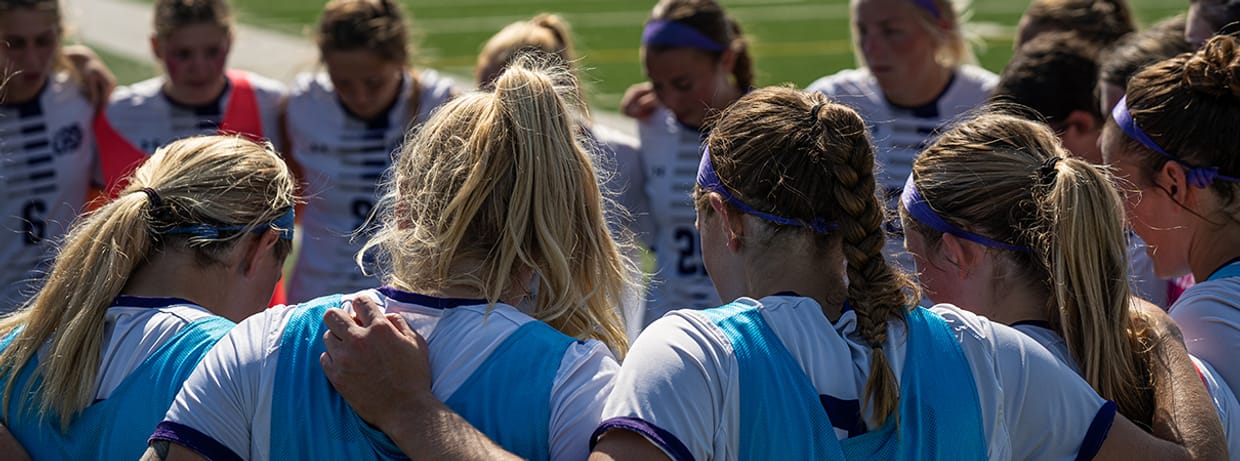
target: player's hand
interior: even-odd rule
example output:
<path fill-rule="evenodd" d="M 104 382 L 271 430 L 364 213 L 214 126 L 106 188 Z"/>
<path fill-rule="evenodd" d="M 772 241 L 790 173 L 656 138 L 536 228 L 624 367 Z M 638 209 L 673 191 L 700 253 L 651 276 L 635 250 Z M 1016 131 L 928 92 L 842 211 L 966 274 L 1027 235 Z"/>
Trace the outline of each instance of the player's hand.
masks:
<path fill-rule="evenodd" d="M 660 104 L 650 82 L 643 82 L 632 85 L 628 88 L 622 98 L 621 105 L 622 113 L 629 117 L 637 119 L 643 119 L 653 114 Z"/>
<path fill-rule="evenodd" d="M 103 62 L 101 58 L 88 47 L 80 45 L 70 45 L 64 47 L 62 51 L 64 55 L 70 62 L 82 79 L 83 91 L 96 110 L 102 110 L 106 105 L 112 91 L 117 84 L 116 78 Z"/>
<path fill-rule="evenodd" d="M 322 336 L 327 350 L 319 359 L 327 378 L 363 420 L 382 429 L 398 424 L 401 417 L 419 409 L 428 398 L 433 400 L 427 342 L 411 329 L 405 320 L 397 314 L 385 315 L 372 299 L 360 297 L 352 301 L 355 317 L 340 309 L 329 309 L 323 318 L 328 331 Z"/>

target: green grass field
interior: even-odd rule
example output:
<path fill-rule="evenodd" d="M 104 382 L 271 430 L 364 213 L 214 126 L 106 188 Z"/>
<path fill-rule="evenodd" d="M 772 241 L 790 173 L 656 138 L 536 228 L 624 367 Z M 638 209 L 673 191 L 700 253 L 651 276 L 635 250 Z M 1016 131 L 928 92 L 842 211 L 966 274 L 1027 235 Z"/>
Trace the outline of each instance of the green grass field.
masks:
<path fill-rule="evenodd" d="M 420 44 L 419 63 L 458 75 L 471 75 L 477 51 L 489 36 L 510 22 L 526 19 L 539 12 L 561 13 L 573 25 L 586 73 L 593 104 L 605 109 L 614 109 L 625 87 L 644 79 L 637 52 L 642 25 L 653 2 L 625 0 L 403 0 L 407 11 L 412 14 Z M 855 65 L 850 48 L 847 0 L 723 0 L 729 12 L 739 19 L 752 43 L 760 85 L 791 82 L 801 87 L 821 76 Z M 978 39 L 978 59 L 984 67 L 998 72 L 1010 57 L 1013 29 L 1027 2 L 1016 0 L 974 0 L 970 28 Z M 311 0 L 233 0 L 242 21 L 308 37 L 324 2 Z M 1145 24 L 1186 10 L 1188 0 L 1130 0 Z M 118 73 L 124 83 L 148 75 L 150 66 L 127 64 Z M 108 62 L 123 62 L 111 56 Z"/>

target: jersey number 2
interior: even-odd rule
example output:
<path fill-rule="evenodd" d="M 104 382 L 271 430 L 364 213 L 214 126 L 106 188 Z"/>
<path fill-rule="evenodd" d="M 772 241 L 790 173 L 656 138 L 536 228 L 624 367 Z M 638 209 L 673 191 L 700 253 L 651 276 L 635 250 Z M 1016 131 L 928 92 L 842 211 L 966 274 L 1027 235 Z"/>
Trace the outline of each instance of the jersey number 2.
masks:
<path fill-rule="evenodd" d="M 705 275 L 706 271 L 701 260 L 700 252 L 698 251 L 699 239 L 696 233 L 692 230 L 684 228 L 676 228 L 673 235 L 673 238 L 677 245 L 677 271 L 679 275 L 684 276 Z"/>

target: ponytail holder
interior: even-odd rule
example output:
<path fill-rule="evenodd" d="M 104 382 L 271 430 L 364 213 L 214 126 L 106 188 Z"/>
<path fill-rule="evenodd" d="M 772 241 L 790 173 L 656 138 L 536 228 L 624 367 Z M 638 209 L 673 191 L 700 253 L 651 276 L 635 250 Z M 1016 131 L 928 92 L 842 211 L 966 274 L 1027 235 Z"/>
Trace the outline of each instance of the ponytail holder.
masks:
<path fill-rule="evenodd" d="M 1055 183 L 1058 171 L 1056 165 L 1064 158 L 1059 156 L 1052 156 L 1044 161 L 1038 170 L 1039 172 L 1040 184 L 1044 186 L 1049 186 Z"/>
<path fill-rule="evenodd" d="M 152 208 L 158 208 L 162 206 L 162 199 L 156 190 L 149 187 L 145 187 L 140 190 L 147 196 Z"/>
<path fill-rule="evenodd" d="M 810 112 L 811 116 L 811 120 L 816 121 L 821 110 L 826 104 L 825 102 L 819 102 L 812 107 Z"/>

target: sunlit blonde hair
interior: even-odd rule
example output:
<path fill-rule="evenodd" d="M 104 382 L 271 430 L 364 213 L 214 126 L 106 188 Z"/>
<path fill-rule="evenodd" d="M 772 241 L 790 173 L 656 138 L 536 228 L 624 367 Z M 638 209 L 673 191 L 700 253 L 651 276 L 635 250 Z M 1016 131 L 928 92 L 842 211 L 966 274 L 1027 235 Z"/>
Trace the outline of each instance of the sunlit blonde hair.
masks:
<path fill-rule="evenodd" d="M 118 197 L 76 221 L 65 239 L 42 288 L 15 313 L 0 320 L 0 338 L 13 338 L 0 355 L 0 374 L 6 375 L 2 406 L 7 413 L 10 398 L 27 394 L 14 389 L 15 378 L 42 347 L 47 346 L 35 371 L 42 381 L 37 390 L 40 415 L 56 414 L 63 431 L 75 416 L 93 402 L 104 337 L 105 315 L 114 298 L 120 294 L 132 275 L 153 255 L 179 248 L 191 252 L 197 265 L 219 264 L 249 230 L 266 225 L 293 208 L 294 181 L 283 160 L 269 149 L 239 137 L 205 136 L 180 140 L 161 148 L 136 171 Z M 189 224 L 244 226 L 243 230 L 211 238 L 179 234 L 161 235 L 160 231 Z M 292 245 L 282 239 L 276 250 L 282 258 Z M 159 196 L 157 204 L 142 188 L 150 188 Z"/>
<path fill-rule="evenodd" d="M 496 80 L 494 92 L 468 94 L 442 106 L 402 149 L 384 197 L 383 226 L 358 255 L 358 259 L 372 250 L 386 272 L 385 282 L 405 289 L 434 292 L 449 287 L 465 287 L 479 291 L 492 305 L 517 288 L 515 279 L 526 270 L 538 277 L 533 317 L 575 338 L 597 338 L 621 355 L 627 350 L 627 341 L 616 308 L 628 283 L 634 282 L 635 264 L 620 251 L 621 246 L 609 231 L 603 215 L 604 201 L 588 150 L 578 143 L 572 108 L 576 103 L 576 81 L 566 69 L 550 67 L 545 60 L 519 56 Z"/>
<path fill-rule="evenodd" d="M 917 190 L 946 222 L 995 240 L 1034 249 L 1029 252 L 991 249 L 996 256 L 1010 262 L 1012 269 L 999 283 L 1028 283 L 1046 298 L 1046 314 L 1054 330 L 1063 337 L 1085 380 L 1105 399 L 1116 401 L 1121 413 L 1136 421 L 1149 423 L 1153 410 L 1150 350 L 1138 322 L 1131 321 L 1127 252 L 1122 199 L 1107 169 L 1068 155 L 1049 126 L 1010 115 L 988 113 L 951 128 L 917 158 L 912 173 Z M 932 248 L 940 244 L 943 234 L 905 215 L 906 231 L 918 232 Z M 1054 156 L 1058 163 L 1047 162 Z"/>
<path fill-rule="evenodd" d="M 947 26 L 946 31 L 935 23 L 941 19 L 935 18 L 930 12 L 913 3 L 913 0 L 906 0 L 906 7 L 916 10 L 919 25 L 933 35 L 938 43 L 935 58 L 943 67 L 954 68 L 968 64 L 978 63 L 965 29 L 969 1 L 933 0 Z M 860 45 L 860 35 L 855 21 L 851 21 L 851 33 L 854 55 L 859 65 L 865 65 L 864 57 Z M 865 0 L 851 0 L 851 8 L 855 10 L 857 4 Z"/>

